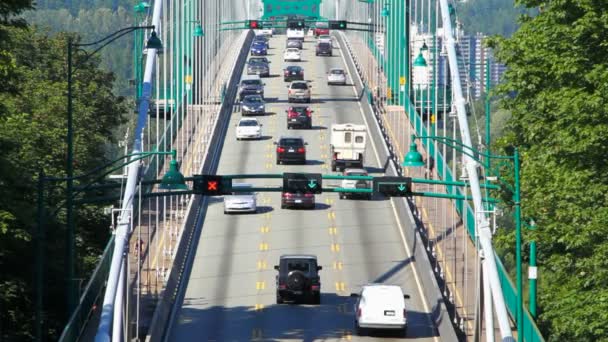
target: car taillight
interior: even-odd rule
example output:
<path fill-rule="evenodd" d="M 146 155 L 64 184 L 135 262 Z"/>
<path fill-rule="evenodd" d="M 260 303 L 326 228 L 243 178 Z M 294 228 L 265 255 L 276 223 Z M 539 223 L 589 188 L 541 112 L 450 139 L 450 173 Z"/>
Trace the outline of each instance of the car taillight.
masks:
<path fill-rule="evenodd" d="M 282 290 L 286 289 L 286 285 L 285 284 L 281 284 L 280 282 L 279 287 L 279 289 Z"/>
<path fill-rule="evenodd" d="M 311 288 L 313 290 L 319 290 L 320 288 L 320 286 L 318 285 L 312 285 Z"/>
<path fill-rule="evenodd" d="M 362 309 L 360 308 L 358 308 L 357 311 L 357 317 L 361 317 L 362 313 Z"/>
<path fill-rule="evenodd" d="M 302 75 L 304 74 L 303 71 L 300 71 L 299 74 Z"/>
<path fill-rule="evenodd" d="M 283 193 L 283 197 L 288 198 L 294 197 L 293 196 L 293 194 L 289 193 L 285 192 L 287 193 Z"/>
<path fill-rule="evenodd" d="M 285 148 L 281 147 L 278 147 L 277 150 L 278 153 L 282 153 L 285 152 Z"/>
<path fill-rule="evenodd" d="M 305 148 L 301 147 L 297 149 L 297 152 L 300 153 L 305 153 Z"/>
<path fill-rule="evenodd" d="M 304 197 L 309 198 L 314 197 L 314 194 L 309 193 L 305 193 L 304 196 Z"/>

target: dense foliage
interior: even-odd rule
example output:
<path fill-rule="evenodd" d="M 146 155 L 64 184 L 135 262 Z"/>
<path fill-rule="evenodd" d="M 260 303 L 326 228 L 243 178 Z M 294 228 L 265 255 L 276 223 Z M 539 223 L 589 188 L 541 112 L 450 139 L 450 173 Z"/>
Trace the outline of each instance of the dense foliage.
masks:
<path fill-rule="evenodd" d="M 37 178 L 39 170 L 50 176 L 65 176 L 66 96 L 66 34 L 61 34 L 51 38 L 35 29 L 23 26 L 23 22 L 4 20 L 0 27 L 0 71 L 2 78 L 0 90 L 0 224 L 0 340 L 30 341 L 34 330 L 34 274 L 35 270 L 34 247 L 37 240 Z M 84 55 L 79 53 L 74 57 L 79 69 L 74 76 L 75 174 L 80 174 L 106 162 L 114 130 L 124 122 L 123 115 L 127 110 L 124 100 L 112 94 L 114 75 L 100 70 L 98 57 L 84 60 Z M 48 337 L 52 340 L 57 338 L 65 322 L 65 267 L 65 214 L 62 205 L 64 184 L 48 182 L 45 188 L 47 219 L 45 242 L 45 309 Z M 89 278 L 89 273 L 108 238 L 108 217 L 101 217 L 99 208 L 80 206 L 77 211 L 77 278 Z M 22 9 L 29 6 L 29 1 L 22 1 Z M 8 14 L 19 14 L 16 9 Z M 0 6 L 0 16 L 4 8 Z"/>
<path fill-rule="evenodd" d="M 522 11 L 514 7 L 514 0 L 470 0 L 457 3 L 457 15 L 462 24 L 462 29 L 469 34 L 475 34 L 479 32 L 488 35 L 499 34 L 505 36 L 510 36 L 517 28 L 517 18 Z"/>
<path fill-rule="evenodd" d="M 608 341 L 608 328 L 605 323 L 608 317 L 608 191 L 608 72 L 608 18 L 605 1 L 591 0 L 562 0 L 558 1 L 520 0 L 523 6 L 541 8 L 537 16 L 522 18 L 520 28 L 510 39 L 495 38 L 491 44 L 499 49 L 497 57 L 509 67 L 504 84 L 499 89 L 506 96 L 502 104 L 513 113 L 499 146 L 519 146 L 523 156 L 522 172 L 523 208 L 525 217 L 534 216 L 538 230 L 525 232 L 525 241 L 536 240 L 539 246 L 538 260 L 540 268 L 539 298 L 540 314 L 537 322 L 549 341 Z M 498 240 L 500 249 L 513 249 L 513 237 L 511 233 Z"/>

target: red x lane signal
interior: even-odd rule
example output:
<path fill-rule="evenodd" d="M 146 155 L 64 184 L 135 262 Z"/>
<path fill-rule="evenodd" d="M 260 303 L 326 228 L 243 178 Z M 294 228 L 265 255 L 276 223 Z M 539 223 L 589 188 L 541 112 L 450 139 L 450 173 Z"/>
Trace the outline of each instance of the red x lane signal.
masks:
<path fill-rule="evenodd" d="M 231 191 L 231 179 L 227 178 L 225 179 L 220 175 L 193 175 L 194 180 L 193 193 L 210 196 L 216 196 L 223 195 Z"/>

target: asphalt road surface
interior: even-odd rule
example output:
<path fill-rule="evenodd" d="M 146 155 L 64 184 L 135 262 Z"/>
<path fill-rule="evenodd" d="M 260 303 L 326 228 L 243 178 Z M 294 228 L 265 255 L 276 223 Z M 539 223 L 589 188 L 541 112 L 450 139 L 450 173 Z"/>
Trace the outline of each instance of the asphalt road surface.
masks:
<path fill-rule="evenodd" d="M 169 336 L 169 341 L 280 341 L 399 340 L 398 335 L 382 334 L 360 337 L 354 335 L 354 300 L 348 294 L 359 291 L 362 284 L 377 282 L 400 285 L 411 297 L 407 302 L 409 328 L 407 339 L 415 338 L 419 341 L 439 341 L 431 322 L 429 310 L 423 303 L 416 267 L 404 246 L 402 230 L 412 229 L 407 222 L 398 222 L 391 202 L 383 198 L 368 200 L 340 200 L 337 194 L 326 193 L 316 196 L 316 208 L 312 210 L 280 209 L 280 193 L 258 193 L 258 214 L 223 215 L 222 197 L 211 198 L 184 298 Z M 218 174 L 305 172 L 331 173 L 329 149 L 329 128 L 332 123 L 346 123 L 365 124 L 359 99 L 349 74 L 347 86 L 327 86 L 326 73 L 332 67 L 346 67 L 342 52 L 335 43 L 332 57 L 315 57 L 313 37 L 308 37 L 304 45 L 302 62 L 283 62 L 284 35 L 272 37 L 270 44 L 271 77 L 266 79 L 267 115 L 257 117 L 263 124 L 263 139 L 255 141 L 236 141 L 235 125 L 241 117 L 238 111 L 233 112 L 220 158 Z M 315 254 L 323 268 L 321 275 L 321 305 L 275 304 L 275 269 L 280 255 L 293 253 Z M 302 65 L 305 70 L 305 79 L 313 82 L 313 130 L 288 130 L 286 126 L 287 90 L 282 75 L 283 66 L 293 64 Z M 307 144 L 307 165 L 277 165 L 274 142 L 280 136 L 303 136 Z M 382 175 L 385 161 L 380 161 L 370 138 L 366 152 L 365 165 L 371 175 Z M 280 180 L 241 180 L 258 185 L 280 185 Z M 331 185 L 332 181 L 324 181 L 324 186 Z"/>

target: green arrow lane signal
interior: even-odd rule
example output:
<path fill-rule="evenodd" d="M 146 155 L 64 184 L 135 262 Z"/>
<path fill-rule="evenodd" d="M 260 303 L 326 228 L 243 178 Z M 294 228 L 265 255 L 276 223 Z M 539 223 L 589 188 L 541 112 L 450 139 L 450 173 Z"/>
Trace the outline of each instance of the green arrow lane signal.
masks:
<path fill-rule="evenodd" d="M 314 189 L 316 186 L 317 185 L 315 180 L 310 180 L 309 184 L 307 185 L 312 189 Z"/>
<path fill-rule="evenodd" d="M 403 185 L 405 184 L 400 184 L 398 187 L 398 189 L 401 191 L 403 191 L 407 188 Z"/>

